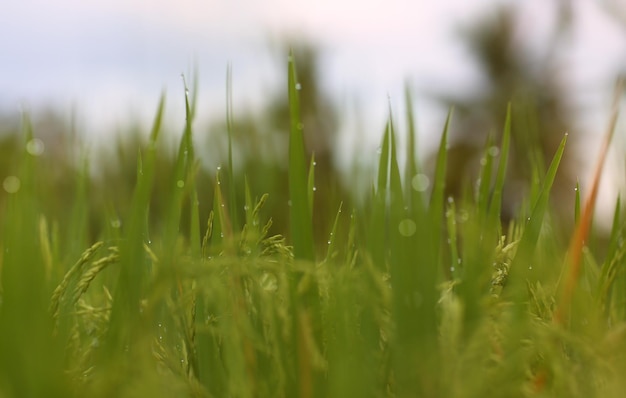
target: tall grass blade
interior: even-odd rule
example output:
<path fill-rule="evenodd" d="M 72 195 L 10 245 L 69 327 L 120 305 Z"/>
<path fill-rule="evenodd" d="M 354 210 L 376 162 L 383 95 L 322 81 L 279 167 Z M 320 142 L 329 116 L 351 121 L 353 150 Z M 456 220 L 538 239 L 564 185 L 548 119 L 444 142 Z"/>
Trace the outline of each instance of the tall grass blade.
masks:
<path fill-rule="evenodd" d="M 229 187 L 228 199 L 230 214 L 230 219 L 234 230 L 239 230 L 238 209 L 236 191 L 234 172 L 232 144 L 234 133 L 233 108 L 232 99 L 233 101 L 232 86 L 232 65 L 229 64 L 227 68 L 227 82 L 226 99 L 227 109 L 226 116 L 228 139 L 228 189 Z"/>
<path fill-rule="evenodd" d="M 295 258 L 306 260 L 314 260 L 314 248 L 312 224 L 307 183 L 307 176 L 303 130 L 304 126 L 301 121 L 300 115 L 299 92 L 300 86 L 297 80 L 295 61 L 290 53 L 288 65 L 288 91 L 290 115 L 289 162 L 288 172 L 289 178 L 290 216 L 291 233 L 294 249 Z"/>
<path fill-rule="evenodd" d="M 415 118 L 413 108 L 413 102 L 409 85 L 405 85 L 405 102 L 406 112 L 407 134 L 406 157 L 404 186 L 405 188 L 405 201 L 410 207 L 413 202 L 413 198 L 416 194 L 415 190 L 411 189 L 412 183 L 412 179 L 416 177 L 419 169 L 416 157 L 416 135 Z"/>
<path fill-rule="evenodd" d="M 165 95 L 161 96 L 150 137 L 150 142 L 146 152 L 146 159 L 144 163 L 140 155 L 137 172 L 137 181 L 131 204 L 131 214 L 124 232 L 124 238 L 120 250 L 120 271 L 114 295 L 113 307 L 111 312 L 106 344 L 103 354 L 110 359 L 131 343 L 131 334 L 136 332 L 140 325 L 140 302 L 143 297 L 148 269 L 145 258 L 144 245 L 147 236 L 146 223 L 150 201 L 150 197 L 154 179 L 157 156 L 157 142 L 161 128 L 165 99 Z"/>
<path fill-rule="evenodd" d="M 624 90 L 624 81 L 620 78 L 616 84 L 613 103 L 613 107 L 609 124 L 596 166 L 593 177 L 591 189 L 586 199 L 583 211 L 581 215 L 580 221 L 575 230 L 569 248 L 569 257 L 565 271 L 561 294 L 555 314 L 555 322 L 561 324 L 565 322 L 567 317 L 576 288 L 581 270 L 581 256 L 590 230 L 604 164 L 606 160 L 611 142 L 616 128 L 619 111 L 620 100 Z"/>
<path fill-rule="evenodd" d="M 546 213 L 548 209 L 550 192 L 556 176 L 557 172 L 565 147 L 567 140 L 567 133 L 563 138 L 557 150 L 549 167 L 533 208 L 531 214 L 526 223 L 517 253 L 511 265 L 511 270 L 508 278 L 517 284 L 524 283 L 533 267 L 532 261 L 534 250 L 537 244 Z M 544 270 L 534 268 L 536 273 L 541 274 Z"/>
<path fill-rule="evenodd" d="M 313 216 L 314 200 L 314 195 L 316 190 L 315 183 L 315 167 L 316 163 L 314 154 L 312 154 L 309 165 L 309 169 L 308 173 L 307 184 L 308 197 L 309 209 L 310 214 Z"/>
<path fill-rule="evenodd" d="M 507 111 L 505 121 L 502 138 L 502 142 L 500 150 L 500 157 L 498 165 L 496 178 L 489 208 L 489 221 L 488 225 L 492 228 L 497 225 L 497 236 L 502 235 L 500 220 L 502 212 L 502 198 L 507 171 L 508 159 L 509 158 L 511 134 L 511 104 L 509 103 L 507 107 Z"/>
<path fill-rule="evenodd" d="M 378 166 L 378 174 L 376 188 L 372 194 L 372 213 L 369 223 L 369 228 L 367 232 L 368 244 L 368 248 L 375 265 L 381 270 L 385 270 L 387 257 L 387 245 L 388 239 L 387 235 L 388 223 L 388 200 L 389 190 L 388 186 L 390 165 L 389 164 L 390 152 L 389 154 L 390 142 L 390 130 L 387 126 L 383 135 Z"/>

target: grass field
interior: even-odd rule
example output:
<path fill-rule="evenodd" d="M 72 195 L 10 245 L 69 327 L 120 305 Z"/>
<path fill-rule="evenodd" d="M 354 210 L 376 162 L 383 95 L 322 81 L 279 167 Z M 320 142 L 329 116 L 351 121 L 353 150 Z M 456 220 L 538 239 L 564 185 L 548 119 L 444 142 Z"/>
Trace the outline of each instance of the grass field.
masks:
<path fill-rule="evenodd" d="M 163 99 L 159 106 L 148 142 L 140 147 L 133 190 L 115 186 L 99 187 L 127 205 L 124 212 L 103 205 L 97 226 L 91 226 L 88 171 L 77 171 L 71 192 L 64 192 L 66 213 L 54 215 L 47 211 L 56 191 L 46 184 L 51 169 L 39 163 L 36 135 L 25 118 L 22 131 L 23 153 L 13 159 L 15 174 L 4 178 L 1 207 L 0 397 L 536 397 L 620 397 L 626 389 L 626 327 L 625 222 L 619 202 L 607 245 L 595 244 L 590 225 L 595 199 L 593 182 L 584 202 L 576 189 L 575 229 L 565 239 L 555 228 L 550 193 L 567 140 L 566 134 L 549 167 L 535 170 L 540 182 L 528 195 L 517 218 L 503 228 L 500 217 L 510 144 L 511 116 L 503 114 L 501 143 L 485 147 L 480 178 L 467 198 L 445 198 L 448 122 L 443 129 L 434 175 L 426 176 L 421 162 L 415 158 L 415 134 L 411 113 L 407 113 L 406 164 L 399 165 L 395 120 L 390 119 L 383 136 L 376 174 L 366 200 L 337 202 L 332 214 L 313 214 L 320 192 L 316 188 L 315 161 L 305 155 L 295 64 L 290 59 L 288 79 L 291 124 L 288 149 L 288 203 L 282 208 L 289 225 L 278 235 L 266 210 L 274 192 L 253 192 L 246 176 L 254 170 L 234 170 L 231 146 L 225 163 L 209 181 L 201 179 L 192 130 L 196 101 L 186 93 L 187 121 L 170 171 L 161 174 Z M 330 227 L 321 241 L 313 231 L 321 219 Z M 210 203 L 210 212 L 201 211 L 200 203 Z"/>

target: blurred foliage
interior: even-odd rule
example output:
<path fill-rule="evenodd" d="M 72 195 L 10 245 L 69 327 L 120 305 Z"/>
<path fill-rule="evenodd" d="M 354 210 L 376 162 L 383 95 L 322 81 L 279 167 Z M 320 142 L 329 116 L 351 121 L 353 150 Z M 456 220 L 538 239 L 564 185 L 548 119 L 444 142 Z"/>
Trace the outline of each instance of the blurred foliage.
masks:
<path fill-rule="evenodd" d="M 307 159 L 313 158 L 315 163 L 315 191 L 313 209 L 314 217 L 314 235 L 325 240 L 332 226 L 331 222 L 339 207 L 340 202 L 349 200 L 350 196 L 342 183 L 336 159 L 342 155 L 338 151 L 337 133 L 339 128 L 339 118 L 331 100 L 323 91 L 319 66 L 319 49 L 313 44 L 305 40 L 282 43 L 278 51 L 284 58 L 291 50 L 298 61 L 298 77 L 301 115 Z M 236 185 L 241 188 L 245 177 L 253 192 L 272 192 L 267 204 L 268 213 L 272 214 L 276 230 L 288 230 L 287 211 L 288 200 L 287 181 L 287 148 L 289 129 L 289 104 L 286 90 L 281 87 L 278 92 L 271 95 L 264 108 L 259 113 L 239 114 L 235 111 L 232 132 Z M 221 162 L 223 168 L 225 164 L 228 144 L 227 123 L 224 121 L 210 127 L 211 134 L 207 137 L 207 147 Z M 242 174 L 240 170 L 246 170 L 246 175 Z"/>
<path fill-rule="evenodd" d="M 515 5 L 502 6 L 470 27 L 462 29 L 463 39 L 479 66 L 485 80 L 484 89 L 474 95 L 462 97 L 437 95 L 439 99 L 455 109 L 450 150 L 450 163 L 447 180 L 447 195 L 459 198 L 472 191 L 473 187 L 468 186 L 478 175 L 486 144 L 493 145 L 502 139 L 501 121 L 506 113 L 507 104 L 512 103 L 512 139 L 510 161 L 507 179 L 508 185 L 504 194 L 503 213 L 504 222 L 514 218 L 525 204 L 522 199 L 537 188 L 538 176 L 544 173 L 562 138 L 567 133 L 569 137 L 568 149 L 565 154 L 551 195 L 557 215 L 561 222 L 567 223 L 573 213 L 573 193 L 580 164 L 574 149 L 580 134 L 572 123 L 573 117 L 571 107 L 566 98 L 558 58 L 559 45 L 567 38 L 571 11 L 565 6 L 559 8 L 551 37 L 546 40 L 541 51 L 532 51 L 527 41 L 528 35 L 520 34 L 518 17 L 515 13 Z"/>
<path fill-rule="evenodd" d="M 81 139 L 73 130 L 72 123 L 62 118 L 58 112 L 45 112 L 33 116 L 33 129 L 45 147 L 38 166 L 49 171 L 50 178 L 39 182 L 41 191 L 47 198 L 45 205 L 58 223 L 69 218 L 77 210 L 69 206 L 77 189 L 83 189 L 90 207 L 83 210 L 91 228 L 76 244 L 77 248 L 98 237 L 102 225 L 119 228 L 119 220 L 124 219 L 130 209 L 126 198 L 130 197 L 135 185 L 138 153 L 145 150 L 147 144 L 146 137 L 139 127 L 132 126 L 113 139 L 113 144 L 91 148 L 89 156 L 81 159 L 75 154 L 81 152 Z M 272 192 L 265 207 L 273 217 L 273 231 L 288 231 L 287 149 L 289 126 L 289 105 L 285 89 L 281 89 L 269 98 L 260 113 L 237 114 L 235 109 L 232 125 L 233 176 L 237 203 L 244 203 L 244 181 L 247 181 L 252 192 Z M 324 93 L 320 83 L 319 50 L 307 40 L 284 44 L 280 51 L 286 56 L 291 48 L 298 62 L 298 78 L 307 158 L 315 160 L 315 190 L 313 211 L 316 216 L 314 226 L 315 241 L 326 241 L 332 227 L 332 222 L 341 202 L 350 198 L 342 184 L 335 160 L 337 148 L 335 137 L 338 130 L 338 117 L 329 99 Z M 209 197 L 215 183 L 216 163 L 223 172 L 228 172 L 228 145 L 227 120 L 208 126 L 206 141 L 198 143 L 199 151 L 213 163 L 200 166 L 197 173 L 199 197 Z M 20 122 L 14 118 L 6 117 L 0 137 L 0 180 L 12 175 L 22 143 L 19 139 Z M 165 198 L 166 182 L 173 171 L 175 154 L 163 139 L 159 145 L 164 156 L 160 156 L 156 165 L 158 178 L 154 186 L 151 214 L 161 214 Z M 199 204 L 200 217 L 205 219 L 214 204 L 206 201 Z M 90 172 L 88 176 L 80 176 L 85 164 Z M 0 201 L 5 194 L 4 190 L 0 190 Z M 244 208 L 237 210 L 243 218 Z M 184 224 L 180 230 L 189 230 Z M 174 136 L 179 132 L 173 131 L 169 135 Z M 154 228 L 159 228 L 158 219 Z"/>

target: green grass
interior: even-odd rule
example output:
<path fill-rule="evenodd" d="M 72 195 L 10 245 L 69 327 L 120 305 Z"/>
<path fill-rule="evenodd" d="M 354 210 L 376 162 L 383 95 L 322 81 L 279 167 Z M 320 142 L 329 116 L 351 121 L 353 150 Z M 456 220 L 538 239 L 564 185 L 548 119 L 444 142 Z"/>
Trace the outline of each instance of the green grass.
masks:
<path fill-rule="evenodd" d="M 195 96 L 185 87 L 186 122 L 176 154 L 165 174 L 160 168 L 168 155 L 161 142 L 165 97 L 160 100 L 148 144 L 139 147 L 133 192 L 120 200 L 130 203 L 127 211 L 112 204 L 102 209 L 95 239 L 88 239 L 91 184 L 86 162 L 77 173 L 68 217 L 46 211 L 48 169 L 25 149 L 12 169 L 21 184 L 15 193 L 5 193 L 1 208 L 0 397 L 417 397 L 543 397 L 619 397 L 626 387 L 622 374 L 626 371 L 625 218 L 618 202 L 606 250 L 585 239 L 570 246 L 569 255 L 581 252 L 581 275 L 574 274 L 567 296 L 559 295 L 562 274 L 569 275 L 568 250 L 553 224 L 550 194 L 567 141 L 564 137 L 545 174 L 535 171 L 542 184 L 531 192 L 516 220 L 504 227 L 500 222 L 511 138 L 511 109 L 503 116 L 502 143 L 491 136 L 486 140 L 479 184 L 465 198 L 445 198 L 447 146 L 453 111 L 445 122 L 429 190 L 423 187 L 425 165 L 416 158 L 416 135 L 411 96 L 407 89 L 407 164 L 398 164 L 398 128 L 391 112 L 382 139 L 377 175 L 366 200 L 339 202 L 326 214 L 314 214 L 316 161 L 305 153 L 295 60 L 290 55 L 287 76 L 291 126 L 288 138 L 288 223 L 278 232 L 266 210 L 276 192 L 253 192 L 248 176 L 255 170 L 234 170 L 233 129 L 229 71 L 227 102 L 228 164 L 209 179 L 202 173 L 194 141 Z M 331 226 L 325 239 L 315 239 L 312 226 L 322 218 Z M 582 211 L 579 187 L 572 219 L 585 219 L 591 210 Z M 34 138 L 27 116 L 21 133 L 25 145 Z M 562 320 L 554 313 L 565 306 L 569 310 Z"/>

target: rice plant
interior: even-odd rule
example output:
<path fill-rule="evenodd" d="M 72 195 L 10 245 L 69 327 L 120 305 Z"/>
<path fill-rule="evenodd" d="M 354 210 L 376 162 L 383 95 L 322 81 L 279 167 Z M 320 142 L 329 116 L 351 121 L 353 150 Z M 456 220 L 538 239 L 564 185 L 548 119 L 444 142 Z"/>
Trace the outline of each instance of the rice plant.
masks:
<path fill-rule="evenodd" d="M 26 147 L 35 137 L 26 116 L 23 125 L 24 150 L 15 169 L 2 210 L 0 332 L 0 397 L 146 397 L 484 397 L 566 396 L 571 397 L 618 397 L 626 387 L 622 374 L 626 369 L 626 305 L 624 291 L 624 220 L 619 201 L 606 251 L 600 252 L 589 236 L 601 165 L 584 206 L 571 213 L 577 223 L 569 247 L 552 228 L 550 193 L 568 137 L 564 136 L 545 174 L 537 172 L 540 184 L 526 199 L 515 220 L 504 226 L 500 219 L 511 135 L 511 111 L 504 115 L 502 143 L 487 139 L 479 180 L 463 198 L 445 198 L 448 136 L 452 110 L 443 129 L 433 176 L 427 176 L 416 154 L 413 113 L 407 112 L 406 140 L 409 144 L 405 165 L 398 164 L 398 123 L 391 114 L 383 133 L 377 171 L 367 198 L 350 208 L 338 202 L 332 215 L 315 214 L 315 160 L 306 156 L 299 110 L 299 88 L 295 60 L 290 55 L 287 80 L 290 108 L 290 128 L 288 151 L 289 231 L 274 233 L 272 217 L 264 209 L 273 192 L 252 192 L 247 179 L 235 179 L 234 155 L 230 147 L 227 165 L 209 181 L 201 175 L 194 140 L 195 96 L 185 87 L 186 122 L 169 174 L 157 174 L 157 161 L 165 155 L 160 144 L 165 97 L 161 98 L 147 146 L 139 150 L 134 188 L 126 214 L 102 210 L 116 219 L 115 226 L 101 225 L 97 239 L 75 253 L 76 231 L 86 231 L 87 183 L 77 184 L 73 204 L 78 215 L 63 221 L 44 211 L 45 194 L 39 184 L 47 174 Z M 315 241 L 313 227 L 319 217 L 331 217 L 327 240 Z M 607 140 L 607 148 L 615 126 L 620 88 Z M 154 191 L 158 185 L 162 203 L 155 214 Z M 199 209 L 202 202 L 212 204 L 206 217 Z M 212 185 L 213 195 L 201 196 L 205 185 Z M 407 109 L 411 109 L 411 96 L 407 90 Z"/>

